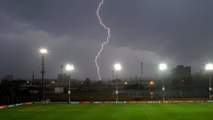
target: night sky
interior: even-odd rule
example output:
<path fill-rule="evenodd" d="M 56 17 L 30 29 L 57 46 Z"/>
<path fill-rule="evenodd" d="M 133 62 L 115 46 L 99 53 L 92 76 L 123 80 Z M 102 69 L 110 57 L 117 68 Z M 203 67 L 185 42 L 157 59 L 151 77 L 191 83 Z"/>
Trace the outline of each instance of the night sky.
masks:
<path fill-rule="evenodd" d="M 109 44 L 105 46 L 103 51 L 98 61 L 99 62 L 101 75 L 104 79 L 112 78 L 112 71 L 114 62 L 120 62 L 124 68 L 120 74 L 123 78 L 133 77 L 136 75 L 140 76 L 140 62 L 144 63 L 144 77 L 155 77 L 158 71 L 157 67 L 160 62 L 164 62 L 168 64 L 168 68 L 171 69 L 180 64 L 191 66 L 193 73 L 201 70 L 207 62 L 211 61 L 213 56 L 213 1 L 211 0 L 106 0 L 100 11 L 103 21 L 111 30 L 111 36 Z M 107 32 L 99 23 L 96 13 L 97 6 L 101 0 L 0 0 L 0 79 L 7 74 L 12 74 L 16 78 L 23 78 L 30 79 L 34 70 L 36 78 L 40 78 L 41 58 L 39 51 L 40 47 L 46 47 L 49 51 L 45 58 L 46 78 L 57 78 L 57 75 L 60 71 L 60 65 L 68 63 L 74 64 L 76 68 L 71 77 L 84 80 L 87 77 L 94 80 L 98 79 L 94 60 L 100 47 L 101 43 L 105 41 L 107 36 Z"/>

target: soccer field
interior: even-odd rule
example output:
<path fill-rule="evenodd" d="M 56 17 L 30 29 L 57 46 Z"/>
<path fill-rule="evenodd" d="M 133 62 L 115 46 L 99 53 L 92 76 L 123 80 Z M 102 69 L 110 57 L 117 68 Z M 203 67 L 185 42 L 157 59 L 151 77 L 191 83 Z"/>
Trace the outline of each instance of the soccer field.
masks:
<path fill-rule="evenodd" d="M 69 104 L 49 104 L 43 105 L 39 104 L 23 106 L 13 107 L 15 108 L 1 109 L 0 112 L 0 119 L 3 120 L 213 120 L 213 103 L 191 103 L 189 104 L 185 103 L 180 104 L 86 104 L 88 105 L 82 104 L 77 105 Z"/>

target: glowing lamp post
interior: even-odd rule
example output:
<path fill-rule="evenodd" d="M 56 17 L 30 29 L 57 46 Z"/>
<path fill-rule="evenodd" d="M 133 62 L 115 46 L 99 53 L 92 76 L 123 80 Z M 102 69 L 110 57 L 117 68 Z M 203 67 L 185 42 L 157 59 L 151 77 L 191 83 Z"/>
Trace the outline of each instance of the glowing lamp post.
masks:
<path fill-rule="evenodd" d="M 149 83 L 149 93 L 150 91 L 150 87 L 154 85 L 154 83 L 155 82 L 151 81 Z"/>
<path fill-rule="evenodd" d="M 167 64 L 163 63 L 162 62 L 159 66 L 159 70 L 163 72 L 167 70 Z M 162 94 L 163 99 L 163 103 L 165 99 L 164 93 L 165 95 L 164 90 L 165 92 L 165 87 L 164 82 L 165 76 L 163 74 L 163 84 L 162 88 L 163 96 Z"/>
<path fill-rule="evenodd" d="M 41 71 L 42 79 L 42 100 L 44 103 L 44 88 L 45 84 L 44 86 L 44 80 L 45 68 L 45 64 L 44 55 L 47 54 L 48 50 L 47 52 L 47 49 L 43 48 L 39 50 L 41 51 L 40 52 L 42 56 L 41 63 L 41 67 L 42 67 Z"/>
<path fill-rule="evenodd" d="M 74 69 L 74 66 L 69 64 L 67 64 L 65 68 L 66 70 L 69 74 L 68 73 L 69 85 L 68 92 L 69 98 L 68 99 L 68 103 L 70 103 L 71 92 L 70 81 L 71 77 L 70 79 L 71 75 L 71 71 L 75 70 Z"/>
<path fill-rule="evenodd" d="M 212 63 L 208 63 L 207 65 L 206 63 L 205 70 L 208 71 L 209 79 L 209 99 L 211 99 L 211 93 L 212 89 L 211 84 L 211 73 L 213 70 L 213 64 Z"/>
<path fill-rule="evenodd" d="M 152 100 L 154 92 L 152 91 L 151 90 L 151 86 L 155 85 L 154 84 L 154 81 L 150 81 L 149 84 L 149 91 L 150 97 Z"/>
<path fill-rule="evenodd" d="M 123 70 L 122 69 L 121 64 L 117 63 L 115 64 L 114 65 L 114 74 L 116 73 L 115 72 Z M 116 92 L 115 90 L 116 98 L 116 103 L 118 103 L 118 85 L 117 81 L 118 77 L 116 80 Z M 113 76 L 114 76 L 114 75 L 113 75 Z"/>

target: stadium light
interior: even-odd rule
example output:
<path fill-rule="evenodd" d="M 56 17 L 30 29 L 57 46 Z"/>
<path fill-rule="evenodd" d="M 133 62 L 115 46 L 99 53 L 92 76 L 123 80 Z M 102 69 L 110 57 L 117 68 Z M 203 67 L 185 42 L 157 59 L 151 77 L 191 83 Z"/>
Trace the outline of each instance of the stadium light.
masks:
<path fill-rule="evenodd" d="M 166 70 L 167 70 L 167 64 L 163 63 L 162 62 L 159 66 L 159 70 L 163 71 Z"/>
<path fill-rule="evenodd" d="M 162 63 L 160 64 L 159 65 L 159 70 L 163 72 L 167 70 L 167 64 L 163 63 Z M 163 75 L 163 84 L 162 89 L 163 95 L 162 93 L 163 101 L 164 103 L 165 98 L 164 93 L 165 95 L 164 90 L 165 92 L 165 87 L 164 83 L 165 75 Z"/>
<path fill-rule="evenodd" d="M 121 71 L 122 68 L 120 63 L 116 63 L 114 66 L 114 70 L 117 71 Z"/>
<path fill-rule="evenodd" d="M 42 48 L 41 47 L 40 52 L 42 56 L 42 61 L 41 59 L 42 64 L 41 62 L 42 66 L 41 64 L 42 70 L 41 68 L 42 82 L 42 102 L 44 102 L 44 95 L 45 97 L 44 92 L 44 87 L 45 87 L 44 83 L 45 85 L 44 81 L 45 67 L 44 69 L 45 65 L 44 55 L 48 53 L 46 52 L 48 52 L 46 48 Z"/>
<path fill-rule="evenodd" d="M 114 64 L 113 76 L 116 76 L 114 75 L 116 71 L 121 71 L 122 69 L 122 67 L 120 63 L 115 63 L 117 64 Z M 115 90 L 116 98 L 116 103 L 118 103 L 118 85 L 117 81 L 118 77 L 116 80 L 116 92 Z M 114 78 L 113 77 L 113 79 L 114 79 Z"/>
<path fill-rule="evenodd" d="M 211 74 L 213 70 L 213 64 L 212 63 L 208 63 L 207 65 L 206 63 L 205 70 L 208 71 L 209 81 L 209 98 L 211 101 L 212 98 L 211 93 L 212 89 L 211 84 Z"/>
<path fill-rule="evenodd" d="M 69 103 L 70 103 L 71 93 L 70 78 L 71 80 L 71 73 L 74 69 L 74 65 L 70 64 L 68 64 L 65 66 L 65 70 L 70 74 L 68 76 L 69 82 L 68 95 L 69 95 L 68 102 Z"/>
<path fill-rule="evenodd" d="M 67 70 L 65 71 L 73 71 L 74 70 L 74 66 L 69 64 L 67 64 L 65 69 Z"/>
<path fill-rule="evenodd" d="M 208 63 L 207 65 L 206 63 L 205 70 L 210 71 L 212 71 L 213 69 L 213 64 L 212 63 Z"/>
<path fill-rule="evenodd" d="M 41 48 L 40 51 L 41 54 L 46 54 L 48 52 L 46 48 Z"/>

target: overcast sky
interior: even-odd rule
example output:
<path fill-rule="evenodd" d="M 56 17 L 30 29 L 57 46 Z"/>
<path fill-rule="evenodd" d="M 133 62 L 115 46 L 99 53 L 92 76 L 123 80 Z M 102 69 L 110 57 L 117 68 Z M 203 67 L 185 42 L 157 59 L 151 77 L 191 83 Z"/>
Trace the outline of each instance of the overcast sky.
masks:
<path fill-rule="evenodd" d="M 103 21 L 111 30 L 111 36 L 109 44 L 105 46 L 103 51 L 98 61 L 102 78 L 112 78 L 113 63 L 118 62 L 122 63 L 123 69 L 119 75 L 123 77 L 133 77 L 136 75 L 140 76 L 140 62 L 144 63 L 144 77 L 156 77 L 158 63 L 163 62 L 168 63 L 169 70 L 180 64 L 192 66 L 192 72 L 197 72 L 201 70 L 206 62 L 212 61 L 213 53 L 213 1 L 211 0 L 106 0 L 100 11 Z M 101 0 L 0 0 L 0 77 L 11 74 L 18 78 L 31 78 L 33 70 L 37 78 L 40 78 L 41 60 L 41 56 L 38 51 L 42 47 L 46 47 L 49 52 L 45 57 L 46 78 L 57 78 L 57 75 L 60 71 L 60 65 L 68 63 L 74 63 L 76 70 L 71 74 L 75 78 L 84 80 L 87 76 L 91 79 L 98 79 L 94 60 L 97 53 L 100 48 L 100 44 L 106 40 L 107 33 L 99 23 L 96 13 L 97 6 Z"/>

